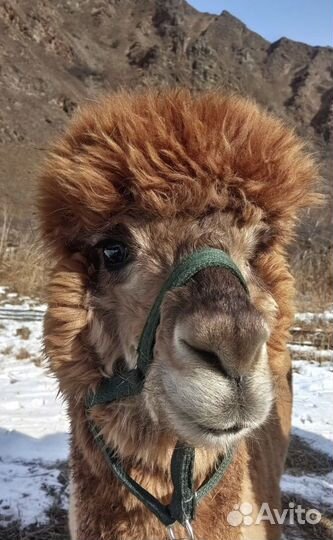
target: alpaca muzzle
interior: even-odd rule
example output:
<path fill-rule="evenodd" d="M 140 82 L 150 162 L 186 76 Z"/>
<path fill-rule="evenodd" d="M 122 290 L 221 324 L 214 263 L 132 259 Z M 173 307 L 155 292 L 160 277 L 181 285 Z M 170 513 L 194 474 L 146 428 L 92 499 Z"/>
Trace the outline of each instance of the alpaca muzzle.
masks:
<path fill-rule="evenodd" d="M 96 442 L 101 449 L 111 469 L 120 482 L 148 508 L 167 528 L 169 539 L 175 540 L 175 535 L 172 527 L 175 522 L 179 522 L 186 530 L 187 538 L 194 540 L 195 536 L 191 524 L 195 517 L 196 506 L 204 496 L 212 490 L 220 481 L 232 460 L 232 450 L 225 454 L 220 460 L 212 476 L 196 491 L 194 489 L 193 474 L 195 454 L 195 449 L 177 442 L 171 461 L 171 477 L 173 484 L 173 492 L 170 504 L 164 505 L 132 479 L 126 472 L 120 459 L 112 449 L 107 447 L 96 424 L 91 420 L 89 413 L 93 406 L 112 403 L 139 394 L 143 389 L 146 376 L 153 359 L 153 355 L 156 331 L 160 321 L 160 311 L 163 300 L 167 292 L 173 289 L 184 285 L 203 269 L 210 268 L 220 268 L 226 270 L 235 276 L 248 296 L 249 294 L 247 284 L 239 269 L 225 252 L 217 249 L 207 248 L 193 253 L 182 260 L 173 270 L 160 291 L 151 310 L 142 333 L 138 348 L 138 359 L 136 368 L 127 372 L 103 379 L 96 392 L 88 395 L 86 406 L 90 429 Z"/>
<path fill-rule="evenodd" d="M 173 328 L 171 338 L 174 346 L 176 366 L 179 370 L 184 370 L 188 359 L 191 368 L 200 369 L 200 366 L 211 369 L 214 374 L 232 382 L 238 382 L 242 379 L 253 374 L 261 358 L 261 353 L 269 338 L 269 329 L 265 318 L 252 303 L 247 292 L 237 277 L 226 268 L 205 268 L 188 285 L 185 293 L 179 290 L 178 297 L 173 296 Z"/>

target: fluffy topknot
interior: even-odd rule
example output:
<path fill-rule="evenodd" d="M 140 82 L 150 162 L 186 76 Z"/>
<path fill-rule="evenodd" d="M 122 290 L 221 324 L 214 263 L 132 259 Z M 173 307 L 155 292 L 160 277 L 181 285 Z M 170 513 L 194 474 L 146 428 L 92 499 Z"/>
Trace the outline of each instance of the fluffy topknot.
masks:
<path fill-rule="evenodd" d="M 118 93 L 103 99 L 100 103 L 87 106 L 76 115 L 67 133 L 56 145 L 50 155 L 41 178 L 39 204 L 44 235 L 48 244 L 60 255 L 83 242 L 86 236 L 106 227 L 117 214 L 126 214 L 164 217 L 179 214 L 201 215 L 213 209 L 231 209 L 240 214 L 246 202 L 261 208 L 266 222 L 272 228 L 277 243 L 286 244 L 290 239 L 297 210 L 308 205 L 314 200 L 313 187 L 318 178 L 317 167 L 295 134 L 278 120 L 268 115 L 251 102 L 242 98 L 210 92 L 194 94 L 187 90 L 151 91 L 143 93 Z"/>

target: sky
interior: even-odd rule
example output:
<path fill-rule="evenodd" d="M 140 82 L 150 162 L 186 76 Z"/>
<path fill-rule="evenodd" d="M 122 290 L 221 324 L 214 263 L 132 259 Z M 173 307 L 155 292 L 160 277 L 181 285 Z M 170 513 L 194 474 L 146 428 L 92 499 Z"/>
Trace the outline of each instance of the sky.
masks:
<path fill-rule="evenodd" d="M 258 33 L 268 40 L 273 42 L 282 37 L 287 37 L 296 41 L 301 41 L 313 45 L 328 45 L 333 46 L 333 0 L 187 0 L 191 5 L 200 11 L 219 14 L 225 9 L 238 18 L 252 30 Z"/>

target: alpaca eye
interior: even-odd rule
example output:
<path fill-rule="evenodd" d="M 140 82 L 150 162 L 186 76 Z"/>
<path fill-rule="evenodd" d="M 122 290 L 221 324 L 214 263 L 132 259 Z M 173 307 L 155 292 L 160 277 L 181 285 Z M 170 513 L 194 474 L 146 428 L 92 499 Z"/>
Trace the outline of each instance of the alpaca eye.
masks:
<path fill-rule="evenodd" d="M 118 270 L 128 262 L 129 256 L 129 251 L 127 246 L 123 243 L 119 241 L 110 241 L 103 246 L 103 256 L 106 268 L 109 270 Z"/>

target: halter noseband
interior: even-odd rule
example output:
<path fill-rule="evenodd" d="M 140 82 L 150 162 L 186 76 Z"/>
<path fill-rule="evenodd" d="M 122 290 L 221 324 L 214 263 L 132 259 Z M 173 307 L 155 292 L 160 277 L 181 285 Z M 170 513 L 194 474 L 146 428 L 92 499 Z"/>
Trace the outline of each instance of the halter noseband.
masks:
<path fill-rule="evenodd" d="M 125 470 L 120 458 L 112 448 L 107 447 L 98 427 L 89 417 L 90 410 L 97 405 L 107 404 L 139 394 L 143 388 L 147 372 L 152 362 L 156 331 L 160 321 L 160 310 L 164 297 L 168 291 L 186 284 L 192 277 L 205 268 L 218 267 L 226 269 L 236 276 L 248 295 L 249 292 L 246 282 L 239 269 L 227 254 L 223 250 L 207 248 L 194 252 L 182 260 L 173 270 L 161 289 L 149 314 L 138 345 L 138 359 L 136 368 L 109 378 L 104 378 L 96 392 L 88 395 L 86 404 L 86 408 L 90 429 L 96 442 L 102 451 L 111 469 L 120 482 L 148 508 L 167 528 L 170 540 L 176 540 L 172 526 L 176 521 L 184 526 L 189 540 L 194 540 L 194 533 L 191 524 L 194 518 L 197 503 L 219 483 L 232 460 L 232 451 L 230 450 L 220 460 L 216 469 L 210 478 L 196 491 L 194 490 L 193 473 L 195 454 L 195 449 L 182 443 L 177 443 L 171 459 L 171 476 L 174 488 L 171 501 L 168 505 L 164 505 L 129 476 Z"/>

